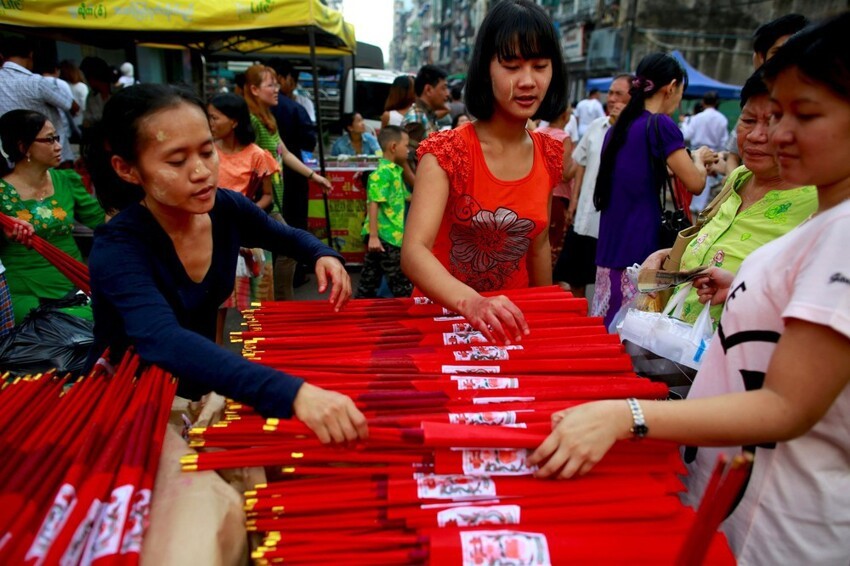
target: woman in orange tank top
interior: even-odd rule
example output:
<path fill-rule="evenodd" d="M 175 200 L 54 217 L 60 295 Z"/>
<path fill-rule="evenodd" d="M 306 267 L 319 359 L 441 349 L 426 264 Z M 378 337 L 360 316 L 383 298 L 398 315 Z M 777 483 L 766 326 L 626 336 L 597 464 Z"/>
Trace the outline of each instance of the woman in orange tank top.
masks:
<path fill-rule="evenodd" d="M 562 179 L 563 145 L 552 138 L 526 130 L 528 119 L 552 119 L 566 103 L 566 75 L 560 48 L 552 22 L 542 9 L 528 0 L 512 0 L 499 3 L 485 17 L 477 37 L 468 74 L 465 96 L 466 107 L 478 120 L 456 129 L 431 135 L 418 146 L 419 165 L 402 250 L 402 268 L 420 292 L 463 316 L 490 340 L 512 343 L 530 331 L 520 310 L 505 296 L 483 297 L 479 292 L 547 285 L 552 282 L 548 225 L 552 188 Z"/>

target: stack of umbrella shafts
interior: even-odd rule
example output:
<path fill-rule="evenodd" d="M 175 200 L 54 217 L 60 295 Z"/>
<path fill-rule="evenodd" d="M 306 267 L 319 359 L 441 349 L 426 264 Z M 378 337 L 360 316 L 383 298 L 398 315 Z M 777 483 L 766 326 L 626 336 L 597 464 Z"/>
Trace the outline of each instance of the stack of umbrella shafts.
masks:
<path fill-rule="evenodd" d="M 0 564 L 133 564 L 138 562 L 143 535 L 148 523 L 152 490 L 176 384 L 175 380 L 158 368 L 139 369 L 139 358 L 128 354 L 110 377 L 100 369 L 73 382 L 52 374 L 18 378 L 5 384 L 0 392 L 0 427 L 3 458 L 0 464 Z"/>
<path fill-rule="evenodd" d="M 31 247 L 41 255 L 59 271 L 69 279 L 73 284 L 87 295 L 91 295 L 89 274 L 87 266 L 47 241 L 43 238 L 37 235 L 33 235 L 31 241 Z M 0 213 L 0 227 L 13 229 L 16 225 L 9 216 Z"/>
<path fill-rule="evenodd" d="M 675 445 L 657 442 L 619 442 L 588 475 L 569 481 L 536 480 L 527 457 L 548 436 L 554 412 L 594 399 L 627 398 L 664 399 L 667 386 L 636 377 L 616 338 L 607 334 L 600 319 L 585 316 L 587 303 L 553 287 L 508 293 L 528 319 L 532 333 L 515 346 L 493 346 L 462 319 L 431 303 L 410 300 L 354 300 L 340 313 L 333 313 L 325 302 L 268 304 L 246 313 L 247 330 L 236 334 L 248 358 L 304 377 L 312 383 L 349 394 L 368 419 L 369 439 L 345 448 L 322 445 L 305 425 L 295 420 L 264 419 L 247 407 L 231 401 L 220 424 L 190 430 L 190 443 L 197 448 L 214 448 L 182 459 L 184 471 L 266 465 L 270 481 L 245 493 L 248 530 L 264 533 L 263 543 L 253 555 L 257 563 L 430 564 L 612 562 L 634 559 L 656 563 L 672 563 L 695 523 L 695 514 L 678 501 L 684 468 Z M 734 563 L 724 538 L 704 529 L 705 553 L 715 563 Z"/>

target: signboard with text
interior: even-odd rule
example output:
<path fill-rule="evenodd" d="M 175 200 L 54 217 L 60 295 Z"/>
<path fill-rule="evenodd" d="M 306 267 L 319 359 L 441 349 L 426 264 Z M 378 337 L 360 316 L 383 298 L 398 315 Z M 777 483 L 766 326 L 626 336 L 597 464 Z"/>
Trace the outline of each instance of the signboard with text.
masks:
<path fill-rule="evenodd" d="M 331 227 L 331 239 L 335 248 L 341 253 L 348 263 L 362 263 L 365 255 L 365 247 L 361 232 L 366 212 L 366 192 L 362 173 L 374 171 L 375 165 L 361 167 L 332 167 L 326 169 L 326 176 L 334 186 L 328 194 L 328 205 Z M 327 230 L 324 205 L 321 186 L 311 182 L 309 186 L 308 221 L 308 229 L 322 241 L 327 243 Z"/>

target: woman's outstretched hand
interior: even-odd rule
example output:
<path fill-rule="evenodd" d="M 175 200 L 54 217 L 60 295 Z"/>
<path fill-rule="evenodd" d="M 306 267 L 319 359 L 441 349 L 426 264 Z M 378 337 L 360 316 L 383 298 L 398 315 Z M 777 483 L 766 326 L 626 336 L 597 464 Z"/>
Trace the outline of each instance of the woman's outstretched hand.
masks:
<path fill-rule="evenodd" d="M 626 402 L 622 400 L 611 400 L 584 404 L 552 414 L 552 432 L 529 458 L 528 464 L 540 466 L 534 475 L 539 478 L 552 477 L 562 479 L 585 474 L 601 460 L 616 440 L 629 438 L 632 421 L 631 412 Z"/>
<path fill-rule="evenodd" d="M 368 439 L 368 431 L 366 418 L 356 407 L 353 401 L 348 396 L 304 383 L 299 390 L 293 403 L 293 409 L 295 416 L 314 432 L 322 443 L 326 444 L 331 442 L 338 443 L 351 442 Z"/>
<path fill-rule="evenodd" d="M 530 334 L 529 327 L 520 309 L 504 295 L 489 297 L 483 297 L 479 295 L 470 299 L 463 299 L 458 302 L 457 311 L 462 315 L 491 342 L 509 344 L 520 341 L 523 336 Z"/>
<path fill-rule="evenodd" d="M 317 277 L 318 289 L 318 293 L 324 293 L 330 284 L 331 290 L 329 300 L 334 306 L 334 310 L 338 312 L 350 300 L 352 292 L 351 280 L 342 263 L 336 258 L 332 256 L 324 256 L 317 261 L 315 267 L 315 273 Z"/>
<path fill-rule="evenodd" d="M 715 267 L 711 267 L 693 281 L 693 287 L 696 291 L 700 302 L 704 304 L 708 302 L 712 305 L 721 304 L 725 302 L 730 288 L 734 279 L 735 274 L 729 271 Z"/>
<path fill-rule="evenodd" d="M 14 227 L 3 227 L 3 233 L 8 239 L 24 245 L 27 247 L 31 247 L 32 243 L 32 238 L 35 233 L 33 226 L 29 223 L 21 219 L 14 217 L 9 217 L 14 223 Z"/>
<path fill-rule="evenodd" d="M 323 189 L 326 194 L 332 189 L 332 183 L 326 178 L 322 176 L 317 173 L 312 175 L 311 180 L 319 184 Z"/>

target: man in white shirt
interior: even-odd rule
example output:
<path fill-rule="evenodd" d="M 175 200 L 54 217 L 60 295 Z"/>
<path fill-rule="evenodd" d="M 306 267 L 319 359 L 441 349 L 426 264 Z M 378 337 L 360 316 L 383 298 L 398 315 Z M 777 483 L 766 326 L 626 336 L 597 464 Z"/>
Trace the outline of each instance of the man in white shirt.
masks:
<path fill-rule="evenodd" d="M 3 43 L 2 52 L 7 59 L 0 70 L 0 115 L 14 109 L 24 109 L 38 112 L 48 117 L 57 129 L 61 127 L 60 113 L 70 110 L 74 102 L 70 89 L 62 89 L 55 80 L 46 78 L 32 72 L 33 62 L 33 45 L 28 39 L 10 37 Z"/>
<path fill-rule="evenodd" d="M 572 154 L 576 166 L 574 171 L 575 181 L 568 211 L 567 222 L 572 224 L 566 235 L 562 251 L 553 270 L 553 280 L 568 284 L 575 297 L 584 297 L 587 285 L 595 281 L 596 271 L 595 258 L 600 214 L 593 205 L 593 196 L 601 159 L 602 147 L 606 134 L 630 99 L 629 91 L 633 77 L 628 74 L 620 74 L 615 77 L 609 88 L 606 104 L 609 115 L 594 120 L 588 127 Z"/>
<path fill-rule="evenodd" d="M 728 138 L 728 119 L 717 110 L 718 104 L 717 94 L 713 91 L 706 93 L 703 97 L 704 110 L 691 118 L 683 127 L 683 134 L 690 147 L 695 148 L 706 146 L 716 152 L 724 151 Z"/>
<path fill-rule="evenodd" d="M 578 131 L 579 137 L 583 137 L 593 121 L 597 119 L 605 116 L 605 112 L 600 100 L 600 92 L 596 89 L 591 89 L 586 99 L 580 101 L 576 106 L 575 113 L 578 123 Z"/>
<path fill-rule="evenodd" d="M 724 151 L 729 137 L 728 126 L 728 119 L 717 110 L 718 98 L 716 92 L 710 91 L 705 94 L 702 99 L 704 110 L 695 115 L 683 125 L 682 130 L 683 136 L 690 147 L 695 148 L 706 146 L 716 152 Z M 699 195 L 694 197 L 690 206 L 691 210 L 697 213 L 705 208 L 710 201 L 712 192 L 711 187 L 721 181 L 717 175 L 711 175 L 707 178 L 705 190 Z"/>

